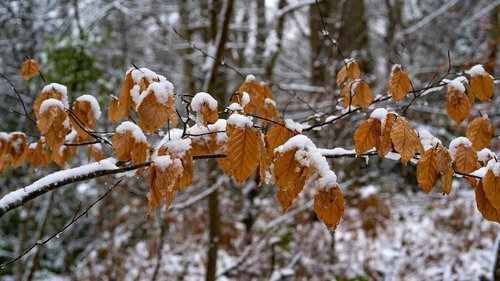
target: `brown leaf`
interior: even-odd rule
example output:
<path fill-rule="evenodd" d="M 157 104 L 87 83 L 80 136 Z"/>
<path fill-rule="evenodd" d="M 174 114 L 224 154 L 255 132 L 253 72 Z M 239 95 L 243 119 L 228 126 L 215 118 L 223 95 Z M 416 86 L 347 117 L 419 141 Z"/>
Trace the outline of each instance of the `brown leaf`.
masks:
<path fill-rule="evenodd" d="M 404 100 L 410 90 L 411 84 L 410 85 L 410 80 L 407 73 L 401 70 L 402 71 L 398 71 L 391 75 L 390 79 L 389 84 L 388 90 L 392 97 L 395 102 L 398 102 Z"/>
<path fill-rule="evenodd" d="M 118 103 L 119 109 L 118 109 L 122 117 L 126 120 L 128 120 L 129 115 L 130 111 L 131 108 L 135 109 L 136 106 L 134 101 L 130 93 L 130 91 L 134 86 L 134 81 L 132 77 L 132 71 L 128 71 L 130 72 L 127 72 L 126 76 L 121 86 L 120 93 L 119 101 Z"/>
<path fill-rule="evenodd" d="M 454 171 L 452 167 L 452 159 L 450 154 L 446 148 L 440 144 L 438 144 L 438 150 L 437 159 L 438 171 L 441 176 L 441 192 L 448 195 L 451 191 L 452 183 L 453 179 Z"/>
<path fill-rule="evenodd" d="M 325 189 L 318 188 L 315 195 L 314 200 L 314 210 L 317 216 L 327 227 L 331 229 L 335 229 L 340 221 L 342 217 L 344 210 L 344 201 L 341 190 L 338 186 L 337 186 Z"/>
<path fill-rule="evenodd" d="M 7 149 L 10 155 L 10 162 L 13 168 L 17 168 L 23 164 L 27 157 L 29 152 L 29 148 L 27 142 L 25 133 L 20 133 L 14 132 L 9 135 L 9 140 L 8 144 Z"/>
<path fill-rule="evenodd" d="M 268 154 L 270 155 L 274 155 L 274 149 L 283 144 L 295 135 L 295 134 L 285 127 L 285 122 L 281 122 L 281 127 L 280 125 L 276 125 L 268 131 L 265 137 L 268 145 Z"/>
<path fill-rule="evenodd" d="M 489 202 L 483 189 L 483 185 L 482 181 L 480 181 L 475 188 L 475 192 L 477 207 L 479 211 L 480 211 L 484 218 L 490 221 L 500 222 L 500 210 L 496 208 Z"/>
<path fill-rule="evenodd" d="M 39 130 L 41 134 L 45 139 L 45 143 L 50 151 L 52 152 L 54 158 L 59 152 L 59 148 L 63 145 L 66 136 L 70 129 L 67 121 L 68 115 L 60 106 L 56 105 L 50 105 L 45 111 L 40 113 L 39 119 L 37 121 L 37 125 Z M 50 103 L 50 99 L 44 102 Z"/>
<path fill-rule="evenodd" d="M 94 115 L 92 111 L 92 107 L 89 101 L 84 101 L 78 100 L 73 103 L 72 110 L 73 114 L 70 119 L 72 125 L 75 129 L 80 137 L 84 140 L 90 136 L 85 130 L 86 129 L 95 130 L 96 126 L 96 121 Z"/>
<path fill-rule="evenodd" d="M 33 110 L 36 118 L 38 121 L 39 117 L 40 113 L 39 114 L 40 107 L 43 102 L 48 99 L 55 99 L 60 101 L 63 102 L 64 96 L 61 92 L 57 91 L 56 87 L 47 87 L 43 89 L 46 91 L 42 91 L 40 95 L 35 101 L 33 105 Z"/>
<path fill-rule="evenodd" d="M 372 91 L 371 90 L 367 83 L 363 81 L 360 81 L 353 86 L 354 88 L 354 95 L 352 98 L 352 104 L 354 105 L 358 105 L 362 108 L 366 110 L 370 105 L 373 99 Z"/>
<path fill-rule="evenodd" d="M 161 165 L 157 165 L 154 160 L 149 169 L 149 188 L 150 190 L 148 194 L 148 213 L 159 205 L 163 199 L 166 199 L 166 208 L 168 208 L 172 201 L 176 192 L 175 185 L 178 179 L 179 175 L 179 171 L 177 167 L 173 162 L 169 165 L 165 167 Z M 169 156 L 162 156 L 167 157 L 171 160 Z"/>
<path fill-rule="evenodd" d="M 337 74 L 337 80 L 336 78 L 337 86 L 339 86 L 344 82 L 347 77 L 351 82 L 357 79 L 359 79 L 361 73 L 360 70 L 359 66 L 356 61 L 352 60 L 351 62 L 347 63 L 347 68 L 345 63 L 342 68 L 341 68 Z"/>
<path fill-rule="evenodd" d="M 495 176 L 493 172 L 490 170 L 488 170 L 482 181 L 483 183 L 483 187 L 486 197 L 491 204 L 495 209 L 500 210 L 500 178 L 499 176 Z"/>
<path fill-rule="evenodd" d="M 481 150 L 489 145 L 494 134 L 494 129 L 490 119 L 487 117 L 476 117 L 468 126 L 466 135 L 468 139 L 472 142 L 473 148 L 477 151 Z"/>
<path fill-rule="evenodd" d="M 435 184 L 437 180 L 437 176 L 439 168 L 438 163 L 438 152 L 435 148 L 430 148 L 422 154 L 421 158 L 417 163 L 417 180 L 420 187 L 426 194 L 429 193 L 432 188 Z"/>
<path fill-rule="evenodd" d="M 269 154 L 268 155 L 268 150 L 266 146 L 265 140 L 261 140 L 260 143 L 260 148 L 261 156 L 260 154 L 259 172 L 259 176 L 260 180 L 258 186 L 262 186 L 262 185 L 265 181 L 266 177 L 266 173 L 270 166 L 272 162 L 272 160 Z"/>
<path fill-rule="evenodd" d="M 379 119 L 369 118 L 360 125 L 354 134 L 354 147 L 357 155 L 363 154 L 368 151 L 374 147 L 380 146 L 381 130 L 381 122 Z"/>
<path fill-rule="evenodd" d="M 276 121 L 280 120 L 279 113 L 276 108 L 275 105 L 274 101 L 268 98 L 267 98 L 263 106 L 260 110 L 259 112 L 259 116 L 271 120 Z M 266 120 L 261 120 L 262 124 L 263 127 L 266 128 L 269 122 Z"/>
<path fill-rule="evenodd" d="M 175 101 L 172 96 L 168 96 L 168 101 L 164 102 L 158 101 L 154 91 L 151 89 L 146 92 L 144 97 L 141 103 L 137 107 L 138 122 L 139 126 L 143 131 L 147 133 L 151 133 L 165 126 L 175 109 Z"/>
<path fill-rule="evenodd" d="M 419 151 L 423 151 L 423 149 L 417 134 L 412 126 L 402 117 L 398 117 L 395 121 L 391 130 L 391 139 L 394 145 L 395 150 L 401 155 L 401 163 L 405 164 L 412 159 L 415 154 Z"/>
<path fill-rule="evenodd" d="M 454 172 L 453 169 L 449 169 L 448 171 L 441 175 L 441 192 L 444 194 L 448 195 L 450 194 L 452 185 Z"/>
<path fill-rule="evenodd" d="M 119 109 L 119 102 L 117 98 L 112 96 L 109 104 L 107 116 L 110 121 L 113 125 L 121 119 L 122 115 Z"/>
<path fill-rule="evenodd" d="M 192 183 L 193 176 L 194 172 L 192 156 L 190 152 L 188 150 L 185 154 L 184 158 L 180 159 L 183 167 L 182 172 L 179 177 L 176 183 L 175 188 L 177 190 L 179 190 L 188 186 Z"/>
<path fill-rule="evenodd" d="M 23 80 L 26 81 L 27 81 L 32 77 L 38 74 L 39 72 L 39 65 L 35 60 L 31 59 L 26 59 L 23 64 L 21 68 L 21 75 Z"/>
<path fill-rule="evenodd" d="M 219 118 L 217 110 L 212 110 L 207 103 L 204 103 L 202 104 L 201 113 L 198 114 L 202 114 L 203 118 L 203 125 L 206 126 L 209 124 L 214 124 Z"/>
<path fill-rule="evenodd" d="M 390 137 L 390 133 L 395 120 L 396 120 L 397 116 L 396 115 L 392 113 L 388 113 L 386 117 L 382 131 L 382 134 L 380 140 L 380 144 L 377 148 L 377 152 L 381 157 L 385 157 L 392 147 L 392 142 Z"/>
<path fill-rule="evenodd" d="M 281 164 L 279 157 L 275 162 L 275 166 L 276 183 L 281 188 L 277 195 L 277 198 L 282 208 L 283 214 L 291 205 L 303 188 L 307 179 L 315 170 L 313 167 L 305 167 L 300 165 L 295 159 L 291 160 L 297 163 L 289 163 L 295 168 L 291 172 L 295 174 L 296 179 L 288 178 L 287 182 L 283 181 L 288 177 L 282 177 L 277 175 L 276 171 L 281 171 L 283 167 L 278 167 L 278 170 L 276 169 L 276 165 Z M 286 158 L 285 160 L 285 164 L 290 159 Z"/>
<path fill-rule="evenodd" d="M 59 167 L 63 167 L 64 165 L 69 159 L 71 155 L 71 152 L 68 146 L 64 146 L 64 145 L 60 147 L 57 153 L 54 153 L 54 161 Z"/>
<path fill-rule="evenodd" d="M 244 111 L 248 114 L 253 113 L 260 109 L 264 104 L 265 94 L 265 90 L 261 84 L 261 82 L 255 79 L 247 78 L 245 82 L 241 85 L 237 92 L 238 94 L 231 97 L 231 102 L 236 102 L 241 104 L 241 99 L 243 92 L 247 92 L 250 98 L 250 102 L 244 107 Z"/>
<path fill-rule="evenodd" d="M 481 167 L 479 163 L 478 164 L 478 159 L 476 151 L 471 147 L 467 147 L 462 144 L 459 144 L 456 150 L 454 157 L 454 161 L 453 166 L 455 171 L 458 172 L 467 174 L 471 173 Z M 465 177 L 470 184 L 474 186 L 476 185 L 476 180 L 469 177 Z"/>
<path fill-rule="evenodd" d="M 470 80 L 470 85 L 477 98 L 481 101 L 487 101 L 492 97 L 494 90 L 494 84 L 493 80 L 489 74 L 488 73 L 484 73 L 484 74 L 476 76 L 471 77 Z"/>
<path fill-rule="evenodd" d="M 234 171 L 233 175 L 237 183 L 240 184 L 244 182 L 256 169 L 260 161 L 260 132 L 251 127 L 246 127 L 245 129 L 235 128 L 233 132 L 228 135 L 227 154 L 227 158 Z"/>
<path fill-rule="evenodd" d="M 454 87 L 449 84 L 446 97 L 447 100 L 446 105 L 446 110 L 448 114 L 458 125 L 464 120 L 468 117 L 471 105 L 469 100 L 467 96 L 463 93 L 454 88 Z"/>

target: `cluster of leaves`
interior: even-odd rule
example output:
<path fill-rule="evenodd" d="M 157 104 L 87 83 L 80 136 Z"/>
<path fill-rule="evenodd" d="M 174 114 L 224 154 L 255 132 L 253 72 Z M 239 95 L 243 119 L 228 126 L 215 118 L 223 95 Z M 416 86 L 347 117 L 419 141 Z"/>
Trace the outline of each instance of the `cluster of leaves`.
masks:
<path fill-rule="evenodd" d="M 406 119 L 396 113 L 380 108 L 373 111 L 370 117 L 361 124 L 354 133 L 355 150 L 357 155 L 363 154 L 375 148 L 376 152 L 382 157 L 386 157 L 389 153 L 396 152 L 402 163 L 406 165 L 410 161 L 415 162 L 417 167 L 417 180 L 420 187 L 425 193 L 429 193 L 436 183 L 439 176 L 441 180 L 441 193 L 450 194 L 454 174 L 462 175 L 468 183 L 475 187 L 477 205 L 479 210 L 487 220 L 500 222 L 500 203 L 498 196 L 500 177 L 500 166 L 495 155 L 487 147 L 494 136 L 494 128 L 490 119 L 486 116 L 477 117 L 469 123 L 466 133 L 466 137 L 458 137 L 451 142 L 448 149 L 443 146 L 441 141 L 425 130 L 418 133 Z M 454 120 L 458 125 L 469 116 L 470 106 L 476 98 L 481 101 L 489 101 L 494 91 L 493 79 L 484 69 L 481 65 L 476 65 L 453 80 L 443 80 L 447 85 L 447 95 L 446 110 L 450 118 Z M 388 91 L 394 101 L 398 102 L 406 98 L 410 90 L 411 83 L 406 73 L 402 71 L 400 65 L 395 65 L 391 74 Z"/>
<path fill-rule="evenodd" d="M 18 132 L 0 135 L 1 169 L 5 169 L 9 163 L 18 168 L 27 158 L 33 166 L 38 167 L 54 161 L 62 167 L 75 152 L 77 147 L 88 146 L 89 160 L 92 156 L 98 161 L 104 157 L 100 143 L 111 145 L 116 158 L 121 163 L 147 164 L 149 178 L 148 213 L 165 201 L 167 209 L 172 202 L 176 192 L 190 185 L 194 176 L 193 158 L 217 158 L 222 170 L 240 185 L 257 172 L 260 187 L 264 182 L 280 186 L 277 197 L 284 213 L 309 181 L 316 185 L 314 209 L 318 217 L 330 228 L 335 228 L 344 213 L 344 202 L 337 180 L 326 159 L 312 141 L 301 133 L 302 126 L 289 119 L 281 120 L 270 88 L 250 74 L 231 98 L 227 107 L 223 107 L 208 93 L 200 92 L 193 96 L 176 95 L 172 84 L 164 77 L 146 68 L 134 68 L 127 70 L 118 98 L 112 97 L 108 109 L 108 118 L 113 125 L 124 119 L 117 127 L 110 142 L 95 134 L 96 123 L 102 113 L 94 97 L 87 95 L 77 97 L 69 110 L 66 86 L 53 83 L 45 86 L 33 105 L 37 126 L 41 135 L 38 141 L 28 145 L 25 134 Z M 441 193 L 450 194 L 454 174 L 464 175 L 466 180 L 476 188 L 478 208 L 486 219 L 499 221 L 500 203 L 497 190 L 500 186 L 500 167 L 494 154 L 486 148 L 494 135 L 492 123 L 485 115 L 474 119 L 467 128 L 467 137 L 456 138 L 447 150 L 439 140 L 426 131 L 417 132 L 404 117 L 379 107 L 359 127 L 354 134 L 355 151 L 358 156 L 374 150 L 382 157 L 397 158 L 405 165 L 410 161 L 417 163 L 417 180 L 423 191 L 427 194 L 441 177 Z M 442 79 L 447 87 L 447 113 L 459 124 L 469 115 L 470 105 L 474 100 L 487 101 L 493 94 L 493 79 L 479 64 L 453 80 Z M 346 84 L 341 91 L 345 106 L 349 113 L 354 105 L 366 110 L 373 102 L 373 94 L 367 83 L 360 79 L 361 73 L 355 60 L 348 59 L 338 73 L 337 85 Z M 407 97 L 412 87 L 407 73 L 403 71 L 401 65 L 394 65 L 389 79 L 388 92 L 394 101 L 399 103 Z M 26 60 L 21 70 L 22 78 L 26 80 L 38 73 L 39 67 L 34 60 Z M 157 134 L 166 136 L 153 148 L 148 139 Z M 185 117 L 176 106 L 176 98 L 185 105 Z M 219 108 L 229 114 L 227 119 L 219 119 Z M 129 121 L 132 110 L 137 116 L 137 123 Z M 146 168 L 136 170 L 137 175 L 144 173 Z"/>

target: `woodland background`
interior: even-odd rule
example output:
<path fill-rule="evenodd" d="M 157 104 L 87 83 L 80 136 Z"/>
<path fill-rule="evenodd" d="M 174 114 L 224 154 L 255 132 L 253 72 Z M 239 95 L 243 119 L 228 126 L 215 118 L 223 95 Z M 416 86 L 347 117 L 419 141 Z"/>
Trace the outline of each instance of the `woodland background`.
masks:
<path fill-rule="evenodd" d="M 342 56 L 356 58 L 375 95 L 384 95 L 391 67 L 395 63 L 401 64 L 416 87 L 423 87 L 448 72 L 449 77 L 480 62 L 493 77 L 500 77 L 500 1 L 475 1 L 357 0 L 347 1 L 273 0 L 130 1 L 126 0 L 28 0 L 0 2 L 0 73 L 14 84 L 29 108 L 44 85 L 39 76 L 25 84 L 18 73 L 26 56 L 39 61 L 46 81 L 67 85 L 70 101 L 83 93 L 96 96 L 104 112 L 112 94 L 117 96 L 125 73 L 132 65 L 148 68 L 167 77 L 180 95 L 208 91 L 223 105 L 244 80 L 240 74 L 253 74 L 272 88 L 281 115 L 303 123 L 318 124 L 338 114 L 340 90 L 336 84 L 336 73 L 343 65 Z M 426 195 L 419 189 L 415 177 L 415 165 L 374 157 L 335 159 L 329 163 L 337 174 L 346 202 L 346 212 L 335 233 L 329 231 L 315 216 L 312 210 L 313 188 L 306 188 L 284 216 L 275 197 L 278 187 L 266 185 L 259 187 L 251 180 L 239 186 L 213 167 L 212 160 L 197 160 L 193 185 L 178 194 L 168 212 L 159 210 L 145 220 L 147 186 L 143 178 L 127 177 L 80 220 L 48 243 L 31 251 L 17 262 L 0 270 L 0 280 L 198 280 L 205 278 L 211 245 L 217 244 L 217 280 L 366 280 L 491 280 L 499 248 L 498 224 L 485 221 L 477 210 L 473 190 L 465 181 L 455 178 L 452 193 L 446 197 L 435 191 Z M 112 176 L 64 187 L 45 195 L 0 218 L 0 263 L 6 262 L 18 256 L 32 244 L 56 232 L 73 217 L 75 210 L 95 202 L 117 179 Z M 413 102 L 405 116 L 417 130 L 426 129 L 442 140 L 446 147 L 453 138 L 465 135 L 466 124 L 481 113 L 490 116 L 496 132 L 500 132 L 499 87 L 497 83 L 492 103 L 476 103 L 467 122 L 458 126 L 445 114 L 445 87 Z M 372 111 L 359 111 L 328 125 L 306 133 L 321 148 L 353 148 L 353 131 Z M 23 131 L 36 137 L 36 128 L 22 113 L 22 107 L 7 80 L 0 81 L 1 132 Z M 6 194 L 60 168 L 54 164 L 47 170 L 35 170 L 27 165 L 0 174 L 0 194 Z M 409 103 L 408 99 L 400 104 L 388 103 L 376 105 L 400 112 Z M 86 150 L 64 168 L 87 164 Z M 112 132 L 115 128 L 102 117 L 97 126 L 101 131 Z M 498 155 L 500 139 L 494 138 L 489 148 Z M 225 40 L 223 53 L 217 54 L 214 41 Z M 324 33 L 325 28 L 338 44 L 337 49 Z M 212 57 L 221 57 L 226 65 L 220 65 Z M 210 239 L 215 231 L 219 232 L 218 239 Z"/>

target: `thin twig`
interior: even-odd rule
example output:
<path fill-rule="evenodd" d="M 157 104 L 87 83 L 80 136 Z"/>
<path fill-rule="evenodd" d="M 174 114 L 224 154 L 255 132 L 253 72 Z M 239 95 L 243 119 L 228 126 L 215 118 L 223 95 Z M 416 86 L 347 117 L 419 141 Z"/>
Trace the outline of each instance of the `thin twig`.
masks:
<path fill-rule="evenodd" d="M 23 108 L 24 114 L 30 121 L 36 125 L 37 125 L 37 123 L 34 119 L 29 116 L 26 106 L 19 92 L 14 85 L 4 74 L 0 73 L 0 75 L 3 79 L 7 81 L 7 82 L 11 87 L 12 89 L 16 94 Z"/>

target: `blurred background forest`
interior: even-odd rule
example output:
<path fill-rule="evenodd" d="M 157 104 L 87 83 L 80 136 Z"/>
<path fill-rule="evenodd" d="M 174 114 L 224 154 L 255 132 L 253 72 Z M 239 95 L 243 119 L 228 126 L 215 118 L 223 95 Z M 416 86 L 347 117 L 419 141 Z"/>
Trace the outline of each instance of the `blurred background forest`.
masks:
<path fill-rule="evenodd" d="M 500 77 L 500 0 L 438 0 L 323 0 L 316 4 L 314 0 L 184 0 L 180 1 L 92 0 L 0 0 L 0 73 L 14 84 L 30 108 L 44 84 L 39 76 L 26 83 L 21 80 L 19 69 L 26 56 L 37 60 L 47 81 L 67 85 L 70 102 L 83 93 L 97 97 L 104 113 L 112 95 L 117 96 L 126 71 L 134 65 L 151 69 L 172 82 L 177 94 L 193 94 L 206 90 L 224 104 L 250 73 L 271 87 L 281 115 L 304 124 L 322 123 L 340 114 L 340 89 L 336 84 L 336 73 L 343 65 L 342 57 L 355 58 L 375 95 L 385 95 L 391 67 L 395 62 L 401 64 L 417 89 L 424 87 L 446 73 L 451 59 L 450 77 L 480 62 L 496 78 Z M 375 156 L 368 159 L 334 159 L 329 163 L 337 174 L 346 200 L 346 213 L 336 232 L 331 232 L 316 218 L 312 209 L 313 188 L 306 188 L 284 216 L 276 199 L 277 186 L 257 187 L 258 179 L 238 186 L 212 166 L 212 160 L 197 160 L 193 185 L 178 194 L 169 210 L 158 210 L 145 219 L 148 187 L 143 178 L 129 177 L 92 208 L 88 214 L 47 244 L 36 248 L 15 263 L 0 270 L 1 280 L 200 280 L 205 279 L 207 264 L 216 263 L 217 280 L 399 280 L 492 280 L 499 245 L 498 224 L 485 221 L 476 208 L 473 188 L 461 179 L 455 178 L 451 194 L 445 197 L 436 191 L 426 195 L 419 190 L 415 177 L 415 167 Z M 14 259 L 37 241 L 53 234 L 72 218 L 76 210 L 94 202 L 117 180 L 114 176 L 68 186 L 47 194 L 0 218 L 0 263 Z M 474 103 L 470 118 L 459 127 L 445 114 L 445 87 L 414 102 L 405 114 L 417 131 L 427 129 L 447 146 L 452 138 L 465 135 L 466 124 L 481 113 L 488 115 L 495 127 L 496 133 L 500 132 L 499 87 L 497 83 L 492 103 Z M 353 132 L 375 107 L 385 107 L 400 113 L 410 98 L 400 104 L 382 103 L 321 128 L 306 132 L 320 148 L 353 148 Z M 0 82 L 1 132 L 24 131 L 35 142 L 38 138 L 35 126 L 22 113 L 21 103 L 7 81 L 3 78 Z M 0 194 L 5 194 L 61 168 L 54 164 L 47 170 L 35 170 L 26 164 L 17 169 L 10 168 L 0 175 Z M 77 166 L 88 161 L 86 149 L 62 168 Z M 104 118 L 98 122 L 98 130 L 111 133 L 115 128 Z M 495 138 L 489 148 L 499 156 L 500 139 Z M 337 44 L 338 50 L 324 34 L 324 27 Z M 111 148 L 105 148 L 105 155 L 112 155 Z M 221 43 L 222 53 L 216 52 Z"/>

